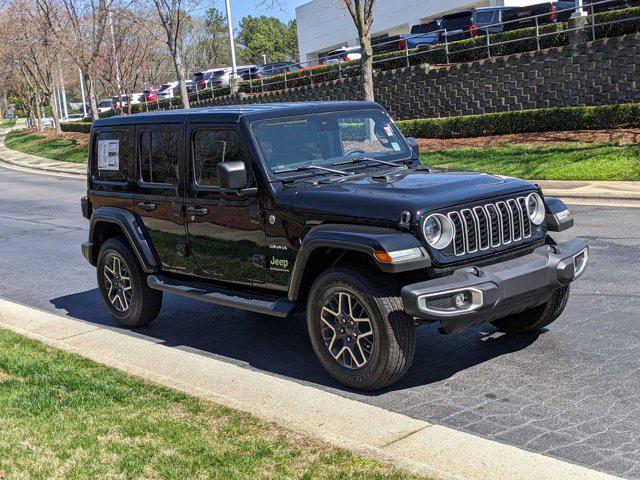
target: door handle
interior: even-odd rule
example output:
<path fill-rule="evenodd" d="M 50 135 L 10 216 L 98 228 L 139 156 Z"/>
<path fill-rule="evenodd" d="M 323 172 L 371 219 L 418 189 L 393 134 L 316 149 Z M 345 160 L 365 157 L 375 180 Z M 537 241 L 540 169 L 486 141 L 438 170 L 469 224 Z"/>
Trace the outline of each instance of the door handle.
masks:
<path fill-rule="evenodd" d="M 156 205 L 152 203 L 146 202 L 141 202 L 136 205 L 142 210 L 150 212 L 155 210 L 156 209 Z"/>
<path fill-rule="evenodd" d="M 187 210 L 187 214 L 193 216 L 202 216 L 207 215 L 209 211 L 208 210 L 207 208 L 203 207 L 195 206 L 197 207 L 188 207 Z"/>

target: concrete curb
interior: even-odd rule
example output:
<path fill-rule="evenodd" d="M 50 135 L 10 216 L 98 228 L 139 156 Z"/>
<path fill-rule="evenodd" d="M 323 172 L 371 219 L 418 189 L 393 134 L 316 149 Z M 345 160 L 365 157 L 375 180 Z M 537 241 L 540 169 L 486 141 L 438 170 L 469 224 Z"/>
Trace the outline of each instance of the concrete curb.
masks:
<path fill-rule="evenodd" d="M 398 466 L 414 473 L 445 479 L 486 480 L 556 480 L 569 479 L 592 480 L 617 478 L 606 474 L 539 454 L 412 418 L 282 378 L 176 348 L 168 347 L 141 337 L 116 331 L 110 328 L 52 314 L 0 299 L 0 326 L 57 348 L 71 352 L 160 384 L 230 407 L 247 411 L 262 419 L 280 424 L 287 428 L 324 441 Z"/>

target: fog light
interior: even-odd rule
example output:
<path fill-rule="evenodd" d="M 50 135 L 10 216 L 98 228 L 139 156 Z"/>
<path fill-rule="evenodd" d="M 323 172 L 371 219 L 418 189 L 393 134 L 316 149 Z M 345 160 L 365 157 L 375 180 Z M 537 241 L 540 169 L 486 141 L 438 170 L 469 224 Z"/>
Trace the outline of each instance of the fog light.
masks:
<path fill-rule="evenodd" d="M 422 310 L 437 315 L 454 315 L 473 311 L 483 306 L 483 294 L 481 290 L 474 288 L 467 288 L 467 289 L 434 293 L 421 297 L 419 301 L 419 305 Z"/>

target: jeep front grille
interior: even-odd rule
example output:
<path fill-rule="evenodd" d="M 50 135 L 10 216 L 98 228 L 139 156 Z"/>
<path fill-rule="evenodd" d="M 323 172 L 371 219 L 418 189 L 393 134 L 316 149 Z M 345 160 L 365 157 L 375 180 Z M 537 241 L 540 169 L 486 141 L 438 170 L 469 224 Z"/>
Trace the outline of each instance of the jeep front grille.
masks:
<path fill-rule="evenodd" d="M 522 241 L 532 236 L 533 228 L 526 210 L 526 200 L 524 196 L 462 209 L 458 211 L 449 212 L 448 216 L 454 226 L 453 249 L 454 256 L 461 256 Z"/>

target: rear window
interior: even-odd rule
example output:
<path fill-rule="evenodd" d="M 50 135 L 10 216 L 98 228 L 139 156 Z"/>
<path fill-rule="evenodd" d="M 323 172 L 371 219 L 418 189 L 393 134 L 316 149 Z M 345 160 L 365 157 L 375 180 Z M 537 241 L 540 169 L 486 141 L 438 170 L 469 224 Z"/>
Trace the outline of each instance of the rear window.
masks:
<path fill-rule="evenodd" d="M 434 32 L 438 30 L 440 28 L 438 23 L 436 22 L 430 22 L 426 24 L 416 25 L 414 25 L 411 29 L 411 34 L 421 34 Z"/>
<path fill-rule="evenodd" d="M 442 28 L 449 30 L 456 29 L 463 29 L 468 27 L 471 23 L 472 16 L 470 12 L 465 12 L 460 14 L 444 17 L 442 21 Z"/>
<path fill-rule="evenodd" d="M 116 131 L 102 131 L 98 132 L 94 139 L 92 158 L 92 175 L 95 180 L 114 182 L 128 182 L 133 176 L 132 146 L 131 145 L 129 132 L 125 130 L 120 130 Z"/>
<path fill-rule="evenodd" d="M 475 13 L 474 23 L 478 25 L 488 25 L 500 22 L 499 21 L 499 12 L 496 10 L 490 10 L 486 11 L 479 11 Z"/>

